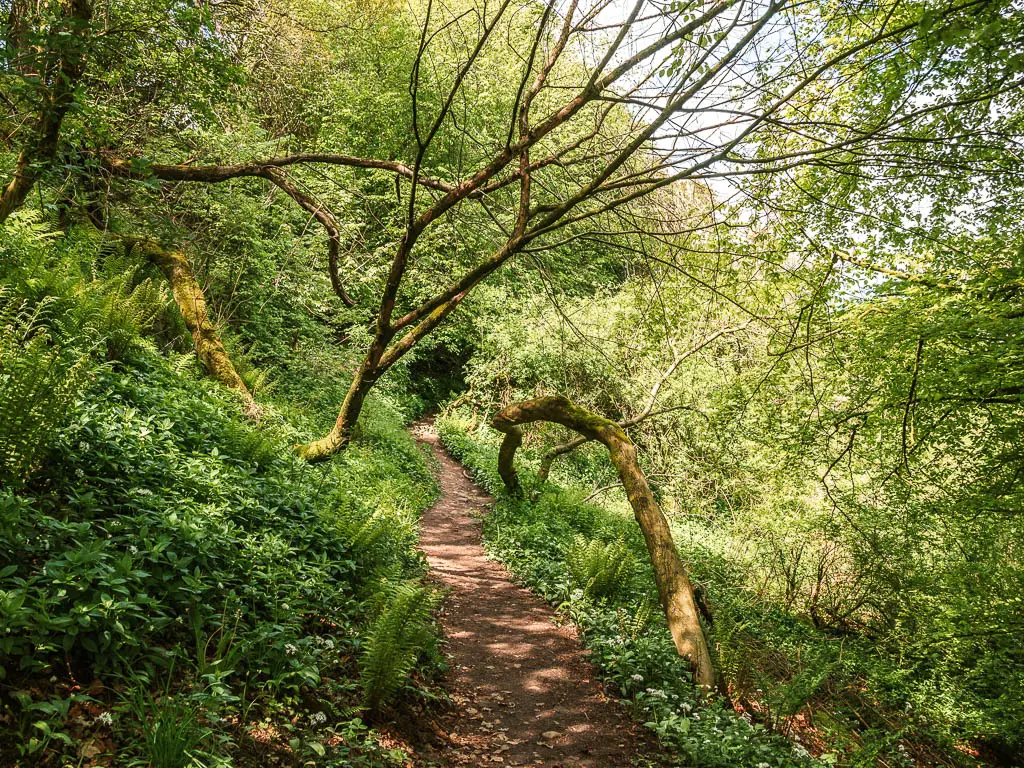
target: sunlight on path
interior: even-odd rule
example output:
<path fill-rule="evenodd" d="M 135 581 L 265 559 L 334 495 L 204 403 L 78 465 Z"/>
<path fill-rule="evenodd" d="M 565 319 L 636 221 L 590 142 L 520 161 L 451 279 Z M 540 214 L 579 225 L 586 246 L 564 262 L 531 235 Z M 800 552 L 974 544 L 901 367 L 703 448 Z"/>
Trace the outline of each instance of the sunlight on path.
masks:
<path fill-rule="evenodd" d="M 445 453 L 430 425 L 420 423 L 413 432 L 417 439 L 430 444 L 440 464 L 441 495 L 436 505 L 422 516 L 421 544 L 436 579 L 451 590 L 441 612 L 451 667 L 448 684 L 457 706 L 437 723 L 439 741 L 429 758 L 439 765 L 626 766 L 633 765 L 639 751 L 649 751 L 638 728 L 621 708 L 604 694 L 571 626 L 555 626 L 552 608 L 528 591 L 512 584 L 505 568 L 486 558 L 481 545 L 479 518 L 491 499 L 465 476 L 463 468 Z"/>

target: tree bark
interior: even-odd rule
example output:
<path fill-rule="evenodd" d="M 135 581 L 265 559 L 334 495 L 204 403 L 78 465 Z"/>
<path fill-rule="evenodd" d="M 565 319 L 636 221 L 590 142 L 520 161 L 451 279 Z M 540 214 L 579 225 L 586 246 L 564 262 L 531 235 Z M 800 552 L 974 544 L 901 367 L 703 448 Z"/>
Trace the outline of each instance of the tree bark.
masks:
<path fill-rule="evenodd" d="M 621 426 L 610 420 L 587 411 L 561 396 L 546 396 L 508 406 L 494 416 L 490 424 L 505 435 L 499 454 L 499 473 L 508 489 L 518 493 L 519 483 L 514 464 L 515 452 L 523 440 L 520 425 L 540 421 L 558 423 L 606 446 L 618 471 L 636 519 L 642 530 L 653 568 L 660 602 L 678 653 L 692 664 L 695 683 L 709 689 L 715 688 L 715 674 L 692 586 L 675 546 L 668 522 L 661 510 L 637 461 L 635 448 Z"/>
<path fill-rule="evenodd" d="M 295 449 L 301 458 L 312 463 L 328 460 L 336 453 L 344 449 L 351 440 L 352 432 L 363 406 L 367 395 L 382 372 L 369 356 L 358 369 L 344 400 L 335 424 L 327 435 L 309 443 L 297 445 Z"/>
<path fill-rule="evenodd" d="M 76 86 L 85 70 L 85 54 L 83 41 L 87 34 L 93 8 L 88 0 L 61 0 L 60 5 L 63 11 L 63 20 L 70 34 L 62 38 L 68 41 L 69 49 L 62 54 L 54 71 L 44 71 L 50 68 L 40 61 L 40 78 L 52 78 L 52 84 L 44 94 L 43 103 L 31 134 L 25 142 L 16 162 L 13 177 L 0 192 L 0 225 L 22 205 L 33 187 L 56 154 L 61 127 L 66 113 L 74 102 Z M 12 6 L 11 17 L 15 15 Z"/>
<path fill-rule="evenodd" d="M 211 377 L 241 396 L 246 414 L 257 419 L 262 411 L 233 364 L 208 313 L 205 297 L 186 256 L 180 252 L 163 248 L 154 240 L 145 238 L 117 236 L 130 248 L 135 249 L 159 269 L 171 285 L 172 293 L 185 324 L 192 336 L 197 357 Z"/>

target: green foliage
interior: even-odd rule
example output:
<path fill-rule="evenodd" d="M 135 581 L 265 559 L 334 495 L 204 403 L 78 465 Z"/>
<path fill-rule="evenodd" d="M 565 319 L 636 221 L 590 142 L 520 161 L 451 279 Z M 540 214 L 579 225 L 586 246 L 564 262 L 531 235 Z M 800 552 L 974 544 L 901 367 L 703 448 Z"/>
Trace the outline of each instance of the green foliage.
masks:
<path fill-rule="evenodd" d="M 578 533 L 573 539 L 566 553 L 566 564 L 571 579 L 575 586 L 583 590 L 585 595 L 595 598 L 605 598 L 615 596 L 629 580 L 634 567 L 633 556 L 623 541 L 606 543 L 596 539 L 589 540 Z"/>
<path fill-rule="evenodd" d="M 87 357 L 72 350 L 64 350 L 54 345 L 46 325 L 46 315 L 53 302 L 44 301 L 33 309 L 23 300 L 16 300 L 5 287 L 0 287 L 0 484 L 18 486 L 38 463 L 55 437 L 54 432 L 64 421 L 86 379 L 88 371 Z"/>
<path fill-rule="evenodd" d="M 483 522 L 486 549 L 526 584 L 550 600 L 557 601 L 581 629 L 592 659 L 609 685 L 634 705 L 637 716 L 656 732 L 662 742 L 680 755 L 680 764 L 716 768 L 755 768 L 764 764 L 780 768 L 818 765 L 803 749 L 768 731 L 764 724 L 753 724 L 714 701 L 701 700 L 692 685 L 686 663 L 678 656 L 660 612 L 651 609 L 658 602 L 643 539 L 631 515 L 580 503 L 578 495 L 550 485 L 540 488 L 534 502 L 507 497 L 496 474 L 496 435 L 472 435 L 465 430 L 472 425 L 457 413 L 438 420 L 442 441 L 498 501 Z M 621 586 L 598 601 L 583 592 L 579 578 L 593 579 L 592 563 L 608 574 L 620 573 L 615 582 Z M 635 565 L 635 576 L 626 590 L 624 575 L 610 556 L 612 552 Z M 578 569 L 575 577 L 571 564 L 575 560 Z"/>
<path fill-rule="evenodd" d="M 152 696 L 142 687 L 135 687 L 128 703 L 128 711 L 136 720 L 143 737 L 139 746 L 141 754 L 133 764 L 150 768 L 186 768 L 193 765 L 202 764 L 199 749 L 214 733 L 202 724 L 200 710 L 185 698 L 165 690 L 162 695 Z"/>
<path fill-rule="evenodd" d="M 629 429 L 647 473 L 713 610 L 718 660 L 739 700 L 766 727 L 784 732 L 813 711 L 848 765 L 901 764 L 904 739 L 963 765 L 971 748 L 1011 763 L 1024 751 L 1024 659 L 1020 648 L 1024 357 L 1021 137 L 1024 133 L 1020 3 L 798 3 L 784 9 L 724 68 L 715 66 L 714 22 L 664 48 L 656 80 L 694 91 L 692 106 L 658 129 L 685 133 L 651 143 L 599 184 L 600 196 L 544 230 L 378 383 L 345 456 L 324 468 L 293 462 L 289 447 L 329 428 L 369 334 L 379 290 L 410 213 L 408 182 L 385 170 L 289 165 L 288 175 L 340 221 L 341 274 L 356 306 L 342 307 L 325 276 L 323 232 L 266 179 L 236 178 L 212 184 L 166 183 L 143 177 L 154 162 L 228 163 L 308 150 L 404 161 L 427 177 L 458 183 L 508 140 L 517 82 L 543 6 L 518 5 L 469 73 L 425 157 L 407 128 L 426 128 L 471 49 L 480 9 L 471 4 L 426 14 L 419 3 L 283 0 L 252 4 L 131 0 L 93 5 L 92 36 L 69 34 L 59 2 L 6 3 L 12 27 L 0 55 L 0 165 L 5 183 L 55 81 L 56 61 L 83 48 L 87 69 L 30 203 L 0 231 L 0 599 L 2 672 L 19 685 L 59 678 L 16 706 L 17 735 L 0 744 L 0 759 L 27 744 L 53 761 L 71 738 L 67 676 L 115 675 L 136 664 L 168 676 L 172 658 L 202 727 L 220 731 L 212 716 L 246 720 L 236 699 L 257 690 L 254 715 L 282 728 L 296 760 L 361 761 L 362 725 L 344 714 L 355 699 L 357 644 L 382 581 L 404 583 L 424 567 L 413 547 L 416 515 L 435 490 L 401 423 L 468 382 L 478 423 L 500 403 L 557 390 L 616 420 L 639 416 L 649 399 L 657 414 Z M 730 715 L 690 717 L 666 640 L 646 618 L 652 596 L 642 543 L 616 492 L 603 510 L 580 501 L 615 477 L 603 452 L 585 446 L 553 467 L 562 488 L 536 487 L 536 503 L 504 499 L 487 524 L 488 545 L 525 580 L 582 622 L 611 679 L 643 708 L 664 740 L 705 765 L 792 764 L 788 750 Z M 199 372 L 187 337 L 158 272 L 98 233 L 86 218 L 186 247 L 229 351 L 268 415 L 254 427 Z M 519 186 L 500 184 L 486 209 L 462 203 L 430 223 L 409 258 L 395 316 L 424 301 L 504 241 Z M 591 107 L 534 146 L 533 223 L 586 187 L 597 165 L 643 130 L 642 92 L 603 94 L 609 120 L 576 151 L 542 157 L 593 128 Z M 590 76 L 589 55 L 563 57 L 531 104 L 537 118 Z M 497 493 L 492 446 L 452 417 L 445 438 Z M 349 742 L 324 755 L 329 737 L 283 723 L 311 690 Z M 754 130 L 726 151 L 696 119 L 716 110 Z M 693 180 L 619 207 L 614 197 L 687 166 Z M 526 468 L 566 434 L 551 425 L 536 429 L 519 457 Z M 695 8 L 671 2 L 665 28 L 694 19 Z M 766 121 L 752 115 L 786 91 L 791 94 Z M 421 39 L 430 41 L 429 66 L 414 65 Z M 123 158 L 134 174 L 111 173 L 109 154 Z M 708 65 L 682 83 L 690 60 Z"/>
<path fill-rule="evenodd" d="M 377 598 L 382 603 L 379 614 L 370 627 L 364 642 L 359 659 L 360 679 L 364 702 L 371 711 L 378 711 L 390 701 L 407 680 L 420 654 L 432 637 L 431 614 L 442 598 L 435 589 L 412 582 L 399 582 L 385 589 Z"/>
<path fill-rule="evenodd" d="M 109 740 L 130 765 L 265 764 L 245 747 L 249 728 L 264 727 L 280 736 L 268 749 L 352 765 L 386 765 L 392 760 L 353 714 L 361 698 L 357 682 L 360 641 L 383 577 L 400 581 L 423 572 L 422 556 L 413 549 L 416 516 L 437 490 L 423 457 L 403 428 L 403 411 L 384 400 L 371 400 L 356 442 L 341 460 L 315 469 L 295 459 L 289 447 L 318 427 L 292 400 L 268 401 L 260 425 L 244 419 L 230 393 L 159 354 L 138 332 L 146 327 L 135 310 L 153 304 L 132 299 L 143 285 L 124 262 L 105 270 L 80 267 L 96 263 L 95 243 L 71 244 L 76 260 L 45 252 L 54 246 L 19 236 L 5 241 L 2 353 L 4 442 L 18 459 L 17 480 L 0 484 L 0 676 L 9 689 L 23 692 L 8 709 L 13 727 L 0 729 L 0 763 L 30 748 L 34 766 L 61 765 L 91 739 Z M 327 359 L 299 380 L 303 393 L 336 387 L 340 361 Z M 69 675 L 107 683 L 90 697 L 78 699 Z M 313 703 L 330 714 L 331 722 L 291 714 Z M 32 434 L 41 436 L 31 457 L 23 447 Z M 125 724 L 114 732 L 96 712 Z M 118 360 L 111 362 L 109 339 L 117 337 Z M 427 644 L 429 627 L 419 626 L 418 643 Z M 283 392 L 296 392 L 285 370 Z M 31 405 L 42 403 L 37 420 Z"/>

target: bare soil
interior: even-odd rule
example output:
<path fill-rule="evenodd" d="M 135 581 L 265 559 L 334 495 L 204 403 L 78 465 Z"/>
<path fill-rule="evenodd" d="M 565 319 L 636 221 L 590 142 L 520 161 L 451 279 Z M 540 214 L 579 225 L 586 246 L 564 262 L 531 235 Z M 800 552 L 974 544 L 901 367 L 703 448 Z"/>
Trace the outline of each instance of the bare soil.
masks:
<path fill-rule="evenodd" d="M 422 518 L 421 544 L 436 580 L 449 589 L 440 617 L 446 639 L 450 670 L 446 685 L 455 703 L 433 723 L 434 739 L 420 751 L 429 764 L 445 766 L 481 766 L 488 765 L 609 768 L 649 763 L 656 751 L 647 735 L 602 688 L 572 625 L 555 625 L 553 608 L 527 590 L 514 584 L 504 567 L 486 557 L 482 547 L 480 518 L 492 501 L 443 450 L 430 424 L 420 423 L 414 432 L 417 439 L 430 444 L 439 464 L 440 499 Z"/>

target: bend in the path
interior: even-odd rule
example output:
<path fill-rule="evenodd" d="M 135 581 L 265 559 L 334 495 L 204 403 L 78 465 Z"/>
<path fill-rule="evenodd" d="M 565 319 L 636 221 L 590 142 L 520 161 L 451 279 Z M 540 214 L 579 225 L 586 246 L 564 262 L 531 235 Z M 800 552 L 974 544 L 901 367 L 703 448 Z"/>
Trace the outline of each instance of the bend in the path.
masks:
<path fill-rule="evenodd" d="M 447 639 L 451 669 L 449 685 L 457 705 L 437 723 L 442 743 L 431 757 L 435 764 L 448 766 L 511 765 L 575 766 L 599 768 L 634 765 L 639 752 L 649 752 L 649 742 L 618 704 L 605 695 L 571 626 L 555 626 L 552 608 L 527 590 L 513 584 L 505 568 L 485 556 L 481 543 L 480 513 L 492 499 L 465 476 L 463 468 L 445 453 L 429 425 L 420 424 L 416 438 L 431 444 L 440 465 L 441 494 L 437 504 L 422 517 L 421 546 L 437 579 L 451 590 L 440 615 Z"/>

